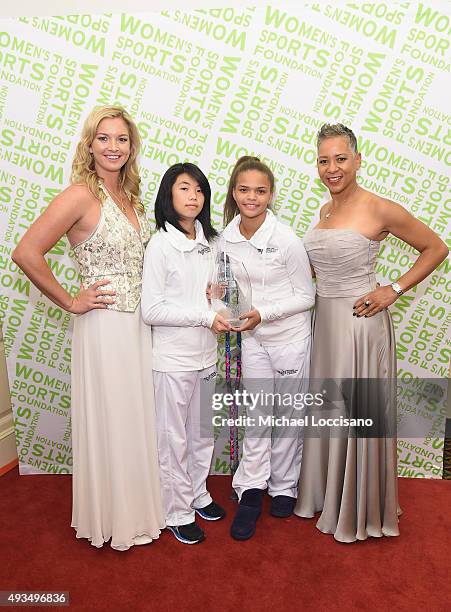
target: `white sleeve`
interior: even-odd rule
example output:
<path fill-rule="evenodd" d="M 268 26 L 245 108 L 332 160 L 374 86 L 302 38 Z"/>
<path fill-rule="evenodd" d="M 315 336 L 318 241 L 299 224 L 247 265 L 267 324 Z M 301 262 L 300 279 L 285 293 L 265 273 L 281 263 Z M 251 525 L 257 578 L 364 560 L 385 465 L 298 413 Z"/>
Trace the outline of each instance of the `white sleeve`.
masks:
<path fill-rule="evenodd" d="M 191 327 L 200 326 L 211 327 L 216 315 L 214 311 L 207 310 L 188 309 L 183 306 L 183 295 L 180 295 L 180 307 L 168 305 L 165 296 L 166 274 L 166 265 L 167 257 L 164 253 L 158 240 L 151 239 L 146 249 L 144 263 L 142 287 L 141 308 L 142 317 L 145 323 L 153 325 L 170 326 L 187 326 Z"/>
<path fill-rule="evenodd" d="M 278 319 L 282 319 L 298 313 L 309 310 L 314 304 L 315 300 L 315 293 L 312 280 L 311 269 L 308 257 L 301 239 L 297 238 L 290 242 L 287 247 L 285 257 L 285 262 L 288 275 L 293 291 L 293 295 L 280 301 L 275 300 L 270 305 L 258 308 L 262 322 L 269 322 Z"/>

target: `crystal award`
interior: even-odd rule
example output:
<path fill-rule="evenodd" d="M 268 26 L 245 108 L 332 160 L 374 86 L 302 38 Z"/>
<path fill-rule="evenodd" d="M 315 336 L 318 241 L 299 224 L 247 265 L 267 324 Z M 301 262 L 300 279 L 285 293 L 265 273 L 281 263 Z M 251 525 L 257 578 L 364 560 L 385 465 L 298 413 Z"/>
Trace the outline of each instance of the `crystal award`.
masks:
<path fill-rule="evenodd" d="M 252 309 L 251 286 L 248 274 L 243 263 L 234 259 L 229 255 L 224 252 L 220 252 L 216 259 L 216 270 L 214 279 L 210 288 L 211 292 L 211 302 L 213 310 L 222 316 L 234 327 L 240 327 L 245 321 L 238 319 L 242 314 Z"/>

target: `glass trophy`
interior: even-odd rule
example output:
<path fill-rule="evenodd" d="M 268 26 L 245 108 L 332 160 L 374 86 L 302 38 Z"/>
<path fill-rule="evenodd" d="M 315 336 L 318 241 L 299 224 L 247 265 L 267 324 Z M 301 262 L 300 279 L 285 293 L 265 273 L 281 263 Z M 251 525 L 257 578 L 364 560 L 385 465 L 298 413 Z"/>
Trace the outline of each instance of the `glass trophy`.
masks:
<path fill-rule="evenodd" d="M 213 310 L 223 317 L 234 327 L 239 327 L 245 322 L 239 318 L 242 314 L 251 310 L 252 308 L 251 286 L 248 274 L 243 263 L 234 259 L 229 255 L 224 252 L 220 252 L 216 259 L 216 270 L 214 279 L 210 288 L 211 292 L 211 302 Z"/>

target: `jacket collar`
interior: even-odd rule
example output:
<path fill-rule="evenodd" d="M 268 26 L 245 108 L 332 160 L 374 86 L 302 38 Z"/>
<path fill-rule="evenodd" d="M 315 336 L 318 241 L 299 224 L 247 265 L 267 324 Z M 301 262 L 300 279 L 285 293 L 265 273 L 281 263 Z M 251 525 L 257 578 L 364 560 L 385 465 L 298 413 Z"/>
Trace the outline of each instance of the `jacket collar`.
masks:
<path fill-rule="evenodd" d="M 259 249 L 266 247 L 274 231 L 277 221 L 275 215 L 269 210 L 267 210 L 265 219 L 263 223 L 249 240 L 248 242 L 252 244 L 255 247 Z M 228 242 L 235 243 L 242 242 L 248 240 L 240 233 L 239 226 L 241 219 L 240 215 L 237 215 L 226 227 L 223 232 L 224 239 Z"/>
<path fill-rule="evenodd" d="M 168 222 L 164 223 L 167 231 L 166 233 L 164 229 L 160 229 L 160 231 L 166 234 L 171 245 L 178 250 L 184 252 L 189 252 L 195 249 L 200 244 L 206 246 L 209 244 L 205 237 L 201 223 L 196 219 L 195 224 L 196 239 L 192 240 L 188 239 L 186 235 Z"/>

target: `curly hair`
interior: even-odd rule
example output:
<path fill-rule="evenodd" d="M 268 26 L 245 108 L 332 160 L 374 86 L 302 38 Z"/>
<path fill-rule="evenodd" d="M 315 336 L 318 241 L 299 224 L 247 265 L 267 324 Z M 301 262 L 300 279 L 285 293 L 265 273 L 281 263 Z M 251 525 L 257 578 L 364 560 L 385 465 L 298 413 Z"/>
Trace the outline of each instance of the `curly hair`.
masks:
<path fill-rule="evenodd" d="M 275 179 L 273 173 L 269 167 L 257 157 L 249 156 L 243 156 L 237 160 L 228 183 L 228 189 L 224 207 L 224 221 L 225 225 L 231 222 L 234 217 L 238 214 L 238 208 L 235 200 L 233 196 L 233 191 L 236 186 L 239 174 L 251 170 L 256 170 L 266 175 L 269 180 L 271 193 L 274 193 Z"/>
<path fill-rule="evenodd" d="M 91 154 L 90 149 L 100 123 L 103 119 L 121 117 L 127 125 L 130 142 L 130 154 L 127 161 L 120 170 L 120 186 L 129 196 L 134 207 L 141 212 L 144 212 L 144 208 L 139 198 L 139 190 L 140 181 L 137 160 L 141 144 L 137 127 L 133 120 L 124 108 L 117 106 L 101 106 L 93 109 L 85 120 L 82 131 L 81 138 L 77 146 L 72 165 L 71 184 L 85 184 L 89 190 L 102 204 L 106 197 L 99 185 L 100 178 L 96 172 L 93 155 Z"/>

